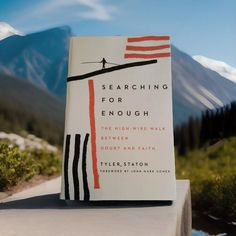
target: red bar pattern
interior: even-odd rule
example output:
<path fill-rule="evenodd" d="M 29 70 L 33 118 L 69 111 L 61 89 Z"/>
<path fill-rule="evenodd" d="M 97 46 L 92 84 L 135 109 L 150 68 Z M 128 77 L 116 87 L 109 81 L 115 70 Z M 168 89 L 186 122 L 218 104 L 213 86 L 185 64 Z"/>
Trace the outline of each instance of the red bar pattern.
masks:
<path fill-rule="evenodd" d="M 148 54 L 135 54 L 137 53 L 130 54 L 126 54 L 125 53 L 124 58 L 140 58 L 144 59 L 157 58 L 170 57 L 171 55 L 171 54 L 169 51 L 168 53 L 164 53 Z"/>
<path fill-rule="evenodd" d="M 130 45 L 126 46 L 126 50 L 137 51 L 147 51 L 158 50 L 163 49 L 170 48 L 170 44 L 164 44 L 166 45 L 152 46 L 132 46 Z"/>
<path fill-rule="evenodd" d="M 95 98 L 94 89 L 94 81 L 92 80 L 88 80 L 89 92 L 89 114 L 90 120 L 91 136 L 91 140 L 92 158 L 92 164 L 94 180 L 94 188 L 100 188 L 98 170 L 97 165 L 97 161 L 96 142 L 96 133 L 95 118 L 94 105 L 95 101 L 94 96 Z"/>
<path fill-rule="evenodd" d="M 139 42 L 151 40 L 168 40 L 171 38 L 168 36 L 145 36 L 141 37 L 136 37 L 128 38 L 127 41 L 130 42 Z"/>

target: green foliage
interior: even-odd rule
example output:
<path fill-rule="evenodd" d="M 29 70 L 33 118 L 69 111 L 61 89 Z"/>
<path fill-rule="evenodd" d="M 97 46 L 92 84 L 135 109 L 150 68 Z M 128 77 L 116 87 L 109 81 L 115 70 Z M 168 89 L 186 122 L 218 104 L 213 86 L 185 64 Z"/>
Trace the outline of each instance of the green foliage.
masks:
<path fill-rule="evenodd" d="M 236 219 L 236 143 L 236 137 L 233 137 L 226 140 L 221 141 L 214 145 L 206 149 L 196 150 L 189 152 L 184 156 L 177 156 L 176 161 L 176 166 L 177 178 L 183 179 L 187 178 L 191 180 L 192 203 L 194 209 L 206 211 L 209 213 L 228 220 L 235 221 Z"/>
<path fill-rule="evenodd" d="M 18 147 L 10 147 L 6 144 L 0 143 L 0 192 L 10 187 L 15 185 L 21 181 L 28 180 L 37 174 L 46 175 L 52 175 L 60 173 L 61 161 L 58 153 L 50 152 L 46 150 L 34 150 L 20 151 Z"/>
<path fill-rule="evenodd" d="M 61 169 L 61 160 L 59 156 L 59 154 L 56 154 L 47 150 L 37 149 L 35 149 L 30 152 L 32 157 L 37 164 L 37 170 L 38 174 L 42 175 L 46 175 L 50 176 L 59 173 Z"/>
<path fill-rule="evenodd" d="M 20 152 L 20 150 L 16 147 L 11 148 L 6 144 L 0 144 L 0 192 L 8 186 L 12 186 L 16 185 L 19 181 L 23 180 L 27 180 L 29 179 L 37 173 L 37 167 L 35 162 L 32 158 L 30 154 L 26 152 Z"/>

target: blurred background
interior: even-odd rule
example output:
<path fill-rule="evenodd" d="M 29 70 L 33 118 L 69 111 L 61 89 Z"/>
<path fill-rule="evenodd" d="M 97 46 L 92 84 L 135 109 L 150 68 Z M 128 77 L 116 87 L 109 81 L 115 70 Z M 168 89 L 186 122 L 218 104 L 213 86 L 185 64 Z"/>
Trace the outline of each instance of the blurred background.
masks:
<path fill-rule="evenodd" d="M 23 189 L 27 182 L 33 183 L 57 176 L 60 171 L 63 136 L 69 37 L 73 35 L 170 35 L 172 42 L 172 70 L 173 100 L 177 178 L 187 178 L 191 180 L 193 215 L 193 235 L 236 235 L 236 92 L 236 29 L 236 2 L 232 0 L 177 0 L 150 0 L 146 1 L 136 0 L 48 0 L 34 1 L 13 0 L 0 2 L 0 154 L 0 190 L 3 196 L 17 190 L 21 185 Z"/>

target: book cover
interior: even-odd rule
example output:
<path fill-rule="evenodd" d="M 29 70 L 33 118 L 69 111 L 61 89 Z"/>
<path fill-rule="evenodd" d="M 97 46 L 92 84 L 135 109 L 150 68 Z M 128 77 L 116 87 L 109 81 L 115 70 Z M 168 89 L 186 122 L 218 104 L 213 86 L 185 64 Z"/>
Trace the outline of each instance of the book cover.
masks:
<path fill-rule="evenodd" d="M 173 134 L 171 67 L 171 49 L 169 36 L 104 36 L 100 37 L 72 37 L 70 41 L 69 64 L 67 87 L 65 129 L 62 176 L 61 199 L 86 201 L 107 200 L 174 200 L 176 195 L 175 182 L 175 168 Z"/>

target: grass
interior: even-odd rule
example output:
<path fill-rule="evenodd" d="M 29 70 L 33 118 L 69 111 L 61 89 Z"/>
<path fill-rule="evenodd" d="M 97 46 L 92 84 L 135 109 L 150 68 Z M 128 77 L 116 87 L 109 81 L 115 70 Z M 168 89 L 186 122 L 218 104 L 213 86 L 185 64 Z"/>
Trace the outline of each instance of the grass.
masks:
<path fill-rule="evenodd" d="M 210 147 L 189 152 L 184 156 L 176 156 L 176 170 L 177 178 L 187 178 L 191 180 L 192 204 L 194 209 L 206 212 L 229 221 L 236 221 L 236 137 L 223 140 L 221 142 Z"/>

